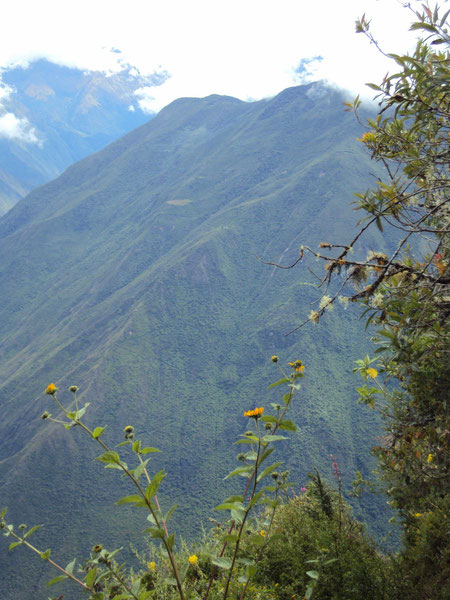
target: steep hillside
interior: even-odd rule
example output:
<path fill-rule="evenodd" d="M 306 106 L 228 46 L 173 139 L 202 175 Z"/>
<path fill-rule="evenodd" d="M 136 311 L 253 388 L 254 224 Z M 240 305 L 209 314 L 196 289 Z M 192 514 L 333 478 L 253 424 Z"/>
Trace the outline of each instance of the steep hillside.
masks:
<path fill-rule="evenodd" d="M 77 431 L 66 432 L 38 418 L 45 409 L 56 412 L 42 392 L 51 380 L 62 390 L 75 383 L 80 386 L 83 399 L 92 403 L 88 423 L 108 426 L 107 436 L 112 444 L 121 441 L 123 426 L 132 423 L 149 443 L 164 450 L 153 463 L 168 470 L 161 498 L 180 502 L 177 523 L 184 535 L 195 535 L 195 525 L 230 489 L 222 480 L 236 453 L 229 444 L 245 429 L 244 409 L 278 400 L 277 393 L 266 388 L 277 377 L 269 358 L 275 352 L 283 363 L 300 357 L 307 364 L 305 386 L 291 416 L 301 427 L 284 449 L 292 479 L 300 486 L 313 465 L 330 474 L 329 453 L 336 455 L 348 485 L 356 468 L 367 472 L 370 462 L 369 444 L 378 431 L 373 413 L 354 404 L 352 361 L 366 352 L 367 338 L 360 321 L 344 311 L 332 313 L 325 325 L 307 327 L 290 336 L 284 336 L 308 311 L 317 293 L 313 275 L 270 268 L 257 260 L 256 254 L 268 260 L 294 261 L 302 242 L 318 245 L 322 239 L 347 239 L 356 217 L 349 207 L 353 191 L 366 188 L 370 162 L 355 140 L 360 132 L 352 116 L 343 111 L 341 95 L 319 84 L 287 89 L 272 100 L 247 103 L 226 96 L 178 100 L 160 112 L 156 118 L 101 151 L 69 168 L 61 177 L 31 193 L 0 220 L 0 338 L 0 399 L 3 411 L 0 426 L 0 499 L 16 521 L 47 524 L 36 536 L 36 542 L 60 552 L 67 559 L 76 554 L 83 556 L 94 543 L 126 545 L 132 534 L 146 526 L 112 503 L 121 493 L 113 490 L 116 472 L 104 472 L 93 459 L 99 451 Z M 26 554 L 7 555 L 5 544 L 0 548 L 5 598 L 47 598 L 43 583 L 49 575 L 44 565 L 26 560 L 27 576 L 24 582 L 18 562 Z M 373 504 L 354 507 L 373 523 L 380 521 L 380 507 Z M 57 539 L 63 523 L 64 537 Z"/>
<path fill-rule="evenodd" d="M 15 202 L 34 188 L 56 177 L 71 164 L 100 149 L 124 134 L 147 121 L 149 117 L 140 110 L 134 91 L 144 85 L 154 85 L 157 79 L 135 75 L 127 68 L 116 74 L 108 76 L 99 72 L 86 72 L 54 64 L 44 60 L 38 60 L 26 68 L 16 67 L 2 71 L 2 79 L 11 91 L 7 98 L 3 98 L 0 107 L 0 118 L 10 115 L 22 121 L 21 134 L 11 138 L 0 135 L 0 215 L 5 213 Z"/>

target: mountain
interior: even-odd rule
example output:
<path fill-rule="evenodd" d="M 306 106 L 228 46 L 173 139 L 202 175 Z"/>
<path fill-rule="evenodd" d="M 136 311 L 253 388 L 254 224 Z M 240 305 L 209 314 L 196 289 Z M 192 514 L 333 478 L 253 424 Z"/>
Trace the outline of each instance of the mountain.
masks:
<path fill-rule="evenodd" d="M 282 365 L 299 358 L 305 362 L 307 377 L 290 416 L 301 428 L 278 450 L 298 489 L 315 465 L 331 480 L 330 452 L 338 458 L 347 488 L 357 468 L 366 473 L 371 465 L 370 446 L 379 429 L 374 413 L 357 405 L 352 362 L 368 351 L 368 336 L 354 311 L 335 308 L 323 324 L 306 326 L 290 336 L 284 335 L 309 313 L 317 296 L 316 279 L 307 269 L 279 270 L 256 259 L 293 263 L 303 242 L 317 248 L 322 240 L 348 240 L 358 217 L 350 208 L 354 191 L 366 189 L 373 166 L 356 138 L 362 133 L 353 116 L 343 110 L 341 94 L 319 83 L 288 89 L 270 100 L 248 103 L 229 97 L 181 98 L 162 110 L 155 118 L 99 152 L 68 168 L 59 178 L 33 191 L 0 219 L 0 337 L 2 341 L 0 353 L 0 505 L 8 505 L 11 521 L 46 525 L 34 535 L 37 547 L 51 547 L 62 562 L 86 555 L 94 543 L 125 546 L 146 523 L 113 502 L 130 491 L 115 471 L 105 471 L 93 460 L 100 450 L 76 428 L 69 432 L 39 418 L 44 410 L 58 414 L 44 390 L 51 381 L 61 389 L 60 400 L 69 403 L 68 385 L 79 385 L 82 399 L 91 403 L 86 419 L 89 426 L 108 426 L 104 439 L 113 445 L 123 440 L 123 427 L 132 424 L 145 442 L 164 451 L 151 461 L 151 470 L 165 467 L 169 473 L 161 489 L 162 504 L 180 503 L 173 522 L 186 537 L 200 534 L 197 525 L 230 490 L 239 489 L 240 481 L 222 479 L 235 464 L 233 441 L 246 429 L 245 410 L 280 400 L 278 391 L 266 388 L 279 377 L 270 357 L 277 353 Z M 19 548 L 9 555 L 4 544 L 1 548 L 3 598 L 47 598 L 44 583 L 51 575 L 45 565 Z M 355 512 L 377 526 L 386 519 L 381 501 L 354 501 Z M 313 263 L 312 268 L 321 274 L 324 265 Z"/>
<path fill-rule="evenodd" d="M 34 188 L 55 178 L 71 164 L 100 149 L 148 120 L 149 116 L 142 112 L 134 92 L 141 87 L 158 84 L 158 76 L 142 77 L 129 67 L 124 67 L 122 71 L 108 76 L 100 72 L 87 72 L 58 65 L 42 59 L 32 63 L 26 68 L 18 67 L 2 70 L 2 81 L 10 93 L 2 99 L 0 107 L 0 120 L 8 118 L 18 120 L 20 124 L 14 137 L 0 134 L 0 215 L 5 213 L 15 202 Z"/>

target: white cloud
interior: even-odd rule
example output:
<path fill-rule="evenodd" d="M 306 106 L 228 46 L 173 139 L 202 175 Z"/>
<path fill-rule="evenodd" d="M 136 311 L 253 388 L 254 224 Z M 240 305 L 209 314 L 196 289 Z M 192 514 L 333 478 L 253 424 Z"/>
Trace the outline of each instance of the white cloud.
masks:
<path fill-rule="evenodd" d="M 300 83 L 303 77 L 295 71 L 302 60 L 320 56 L 324 59 L 315 64 L 312 75 L 358 93 L 364 90 L 364 82 L 379 81 L 387 70 L 394 68 L 363 35 L 354 33 L 354 22 L 363 13 L 372 20 L 372 28 L 382 46 L 390 52 L 401 52 L 411 45 L 411 37 L 407 32 L 412 13 L 393 0 L 324 0 L 313 3 L 300 0 L 204 0 L 88 0 L 16 0 L 2 8 L 2 28 L 0 38 L 0 66 L 44 57 L 59 63 L 84 69 L 118 71 L 124 62 L 134 65 L 143 74 L 166 71 L 171 75 L 160 87 L 143 92 L 140 103 L 148 109 L 157 110 L 179 96 L 203 96 L 213 93 L 232 95 L 244 99 L 256 99 L 273 95 L 285 88 Z"/>
<path fill-rule="evenodd" d="M 19 118 L 11 112 L 7 112 L 0 116 L 0 136 L 9 139 L 21 140 L 26 143 L 36 144 L 40 146 L 42 145 L 42 141 L 37 137 L 35 129 L 34 129 L 26 118 Z"/>

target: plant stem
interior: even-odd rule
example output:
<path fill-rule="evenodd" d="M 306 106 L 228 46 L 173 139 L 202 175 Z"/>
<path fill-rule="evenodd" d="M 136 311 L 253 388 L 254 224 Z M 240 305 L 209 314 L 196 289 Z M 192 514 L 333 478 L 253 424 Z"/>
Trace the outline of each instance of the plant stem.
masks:
<path fill-rule="evenodd" d="M 240 543 L 244 526 L 251 508 L 250 505 L 245 512 L 239 531 L 229 572 L 224 593 L 223 600 L 226 600 L 228 593 L 229 589 L 229 585 L 232 577 L 234 566 L 236 561 Z M 261 443 L 261 434 L 258 419 L 256 419 L 256 424 L 258 435 L 258 442 L 257 457 L 255 461 L 255 466 L 252 474 L 253 478 L 253 486 L 250 498 L 249 505 L 255 494 L 257 483 L 257 479 L 258 465 L 260 457 Z"/>
<path fill-rule="evenodd" d="M 179 573 L 175 558 L 168 544 L 168 536 L 167 529 L 164 523 L 164 528 L 166 535 L 162 540 L 169 558 L 174 576 L 176 581 L 179 594 L 181 600 L 185 600 L 185 598 Z M 161 528 L 161 523 L 153 508 L 151 501 L 146 498 L 145 492 L 137 480 L 124 465 L 121 461 L 118 462 L 119 466 L 130 479 L 138 490 L 153 517 L 158 528 Z M 88 433 L 89 433 L 91 438 L 95 439 L 107 452 L 111 452 L 111 449 L 99 438 L 93 438 L 93 432 L 80 420 L 73 420 L 78 424 Z M 157 504 L 159 512 L 159 504 Z"/>
<path fill-rule="evenodd" d="M 88 591 L 93 591 L 93 589 L 88 586 L 83 582 L 71 574 L 62 567 L 56 563 L 48 557 L 49 558 L 45 558 L 50 564 L 60 571 L 69 578 L 71 579 Z M 40 556 L 42 557 L 43 552 L 39 550 L 31 544 L 22 538 L 12 531 L 11 530 L 10 534 Z"/>

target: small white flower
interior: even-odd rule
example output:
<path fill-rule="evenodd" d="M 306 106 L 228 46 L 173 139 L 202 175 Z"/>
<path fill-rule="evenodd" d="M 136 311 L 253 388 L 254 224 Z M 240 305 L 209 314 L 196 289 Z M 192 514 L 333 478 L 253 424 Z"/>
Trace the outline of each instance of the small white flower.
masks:
<path fill-rule="evenodd" d="M 333 306 L 332 305 L 332 301 L 331 297 L 324 295 L 321 299 L 319 305 L 319 307 L 321 310 L 325 308 L 327 310 L 332 310 Z"/>

